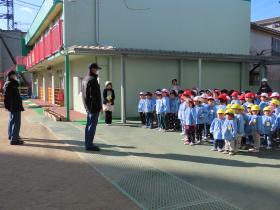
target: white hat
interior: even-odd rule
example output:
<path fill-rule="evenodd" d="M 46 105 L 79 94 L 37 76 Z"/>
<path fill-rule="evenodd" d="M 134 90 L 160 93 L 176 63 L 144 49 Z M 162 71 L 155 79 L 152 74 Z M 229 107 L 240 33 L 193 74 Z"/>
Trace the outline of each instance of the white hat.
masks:
<path fill-rule="evenodd" d="M 268 95 L 267 93 L 263 93 L 262 92 L 261 97 L 266 97 L 267 99 Z"/>
<path fill-rule="evenodd" d="M 139 95 L 146 95 L 146 93 L 144 92 L 140 92 Z"/>
<path fill-rule="evenodd" d="M 272 98 L 273 97 L 277 97 L 277 99 L 280 95 L 278 92 L 273 92 L 270 97 Z"/>
<path fill-rule="evenodd" d="M 201 97 L 199 96 L 197 96 L 193 98 L 193 101 L 201 101 Z"/>
<path fill-rule="evenodd" d="M 110 81 L 106 81 L 105 83 L 105 87 L 110 84 L 112 84 L 112 82 Z"/>
<path fill-rule="evenodd" d="M 268 82 L 268 79 L 267 78 L 263 78 L 262 81 L 263 82 Z"/>
<path fill-rule="evenodd" d="M 208 94 L 204 93 L 203 93 L 200 97 L 204 99 L 208 99 Z"/>
<path fill-rule="evenodd" d="M 161 95 L 163 93 L 160 91 L 156 91 L 156 93 L 155 91 L 156 95 Z"/>
<path fill-rule="evenodd" d="M 168 90 L 164 88 L 163 90 L 162 88 L 162 92 L 169 93 L 169 90 Z"/>

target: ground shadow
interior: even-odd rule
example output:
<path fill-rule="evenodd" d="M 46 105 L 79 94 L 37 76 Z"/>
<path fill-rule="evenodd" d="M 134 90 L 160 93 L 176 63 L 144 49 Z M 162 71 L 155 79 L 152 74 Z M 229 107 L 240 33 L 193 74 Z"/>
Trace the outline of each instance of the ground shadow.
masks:
<path fill-rule="evenodd" d="M 222 166 L 243 167 L 261 167 L 276 168 L 280 168 L 280 164 L 274 165 L 268 164 L 254 163 L 250 163 L 238 160 L 217 158 L 212 157 L 194 156 L 182 154 L 175 154 L 171 153 L 161 154 L 146 153 L 132 152 L 120 151 L 114 150 L 114 148 L 133 149 L 137 149 L 134 147 L 103 144 L 96 144 L 102 148 L 102 149 L 98 154 L 106 156 L 134 156 L 139 157 L 163 159 L 170 160 L 182 161 L 198 163 L 216 165 Z M 23 146 L 32 147 L 45 148 L 52 149 L 56 149 L 70 151 L 88 152 L 83 149 L 83 142 L 79 141 L 71 140 L 65 140 L 61 141 L 57 140 L 32 139 L 31 139 L 23 139 L 27 142 Z M 34 142 L 47 143 L 66 143 L 71 146 L 62 146 L 50 145 L 34 144 Z M 274 154 L 275 158 L 279 159 L 279 154 Z"/>
<path fill-rule="evenodd" d="M 49 139 L 27 138 L 21 138 L 29 145 L 31 145 L 30 142 L 37 143 L 44 143 L 61 144 L 65 144 L 65 143 L 70 145 L 71 146 L 84 146 L 84 145 L 83 141 L 75 140 L 53 140 Z M 114 148 L 131 149 L 136 149 L 136 147 L 132 146 L 123 146 L 107 144 L 98 144 L 100 147 L 105 148 Z"/>

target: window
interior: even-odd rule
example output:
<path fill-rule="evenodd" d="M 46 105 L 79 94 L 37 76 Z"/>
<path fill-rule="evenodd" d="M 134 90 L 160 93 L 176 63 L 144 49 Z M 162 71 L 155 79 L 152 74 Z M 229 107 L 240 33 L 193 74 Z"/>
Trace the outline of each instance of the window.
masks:
<path fill-rule="evenodd" d="M 275 56 L 280 56 L 280 39 L 274 38 L 272 38 L 272 55 Z"/>
<path fill-rule="evenodd" d="M 258 69 L 255 70 L 251 72 L 250 71 L 249 80 L 249 85 L 252 86 L 258 86 L 260 83 L 260 73 Z"/>

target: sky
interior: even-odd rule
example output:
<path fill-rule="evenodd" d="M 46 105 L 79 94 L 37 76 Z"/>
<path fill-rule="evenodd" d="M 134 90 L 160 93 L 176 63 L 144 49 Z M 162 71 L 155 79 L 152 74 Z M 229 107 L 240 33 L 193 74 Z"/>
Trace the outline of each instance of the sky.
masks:
<path fill-rule="evenodd" d="M 31 3 L 29 4 L 41 5 L 43 1 L 44 0 L 14 0 L 15 16 L 15 22 L 17 22 L 20 29 L 27 29 L 30 24 L 31 24 L 37 13 L 38 9 L 38 7 L 30 5 L 23 3 L 24 2 Z M 270 18 L 278 16 L 280 16 L 280 5 L 279 0 L 251 0 L 251 21 L 253 21 Z M 6 21 L 2 20 L 0 20 L 0 28 L 5 29 L 6 27 Z M 4 8 L 0 8 L 0 13 L 2 13 Z"/>

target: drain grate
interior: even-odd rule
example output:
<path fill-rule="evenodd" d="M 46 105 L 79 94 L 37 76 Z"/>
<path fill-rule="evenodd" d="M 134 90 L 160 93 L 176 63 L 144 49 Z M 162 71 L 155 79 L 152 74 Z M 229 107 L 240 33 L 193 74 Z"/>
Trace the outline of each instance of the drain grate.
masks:
<path fill-rule="evenodd" d="M 147 162 L 140 158 L 138 158 L 120 148 L 110 148 L 102 150 L 100 153 L 85 153 L 83 147 L 83 143 L 74 139 L 83 139 L 83 129 L 78 128 L 68 124 L 69 128 L 65 129 L 63 125 L 63 130 L 53 125 L 57 123 L 49 123 L 49 129 L 59 131 L 59 135 L 67 137 L 66 139 L 73 140 L 73 149 L 110 182 L 142 208 L 152 210 L 232 210 L 236 210 L 239 208 L 234 207 L 223 201 L 218 199 L 202 190 L 183 180 L 177 177 L 159 170 L 151 166 Z M 64 129 L 69 132 L 70 127 L 72 136 L 63 131 Z M 103 139 L 98 141 L 107 144 Z"/>

